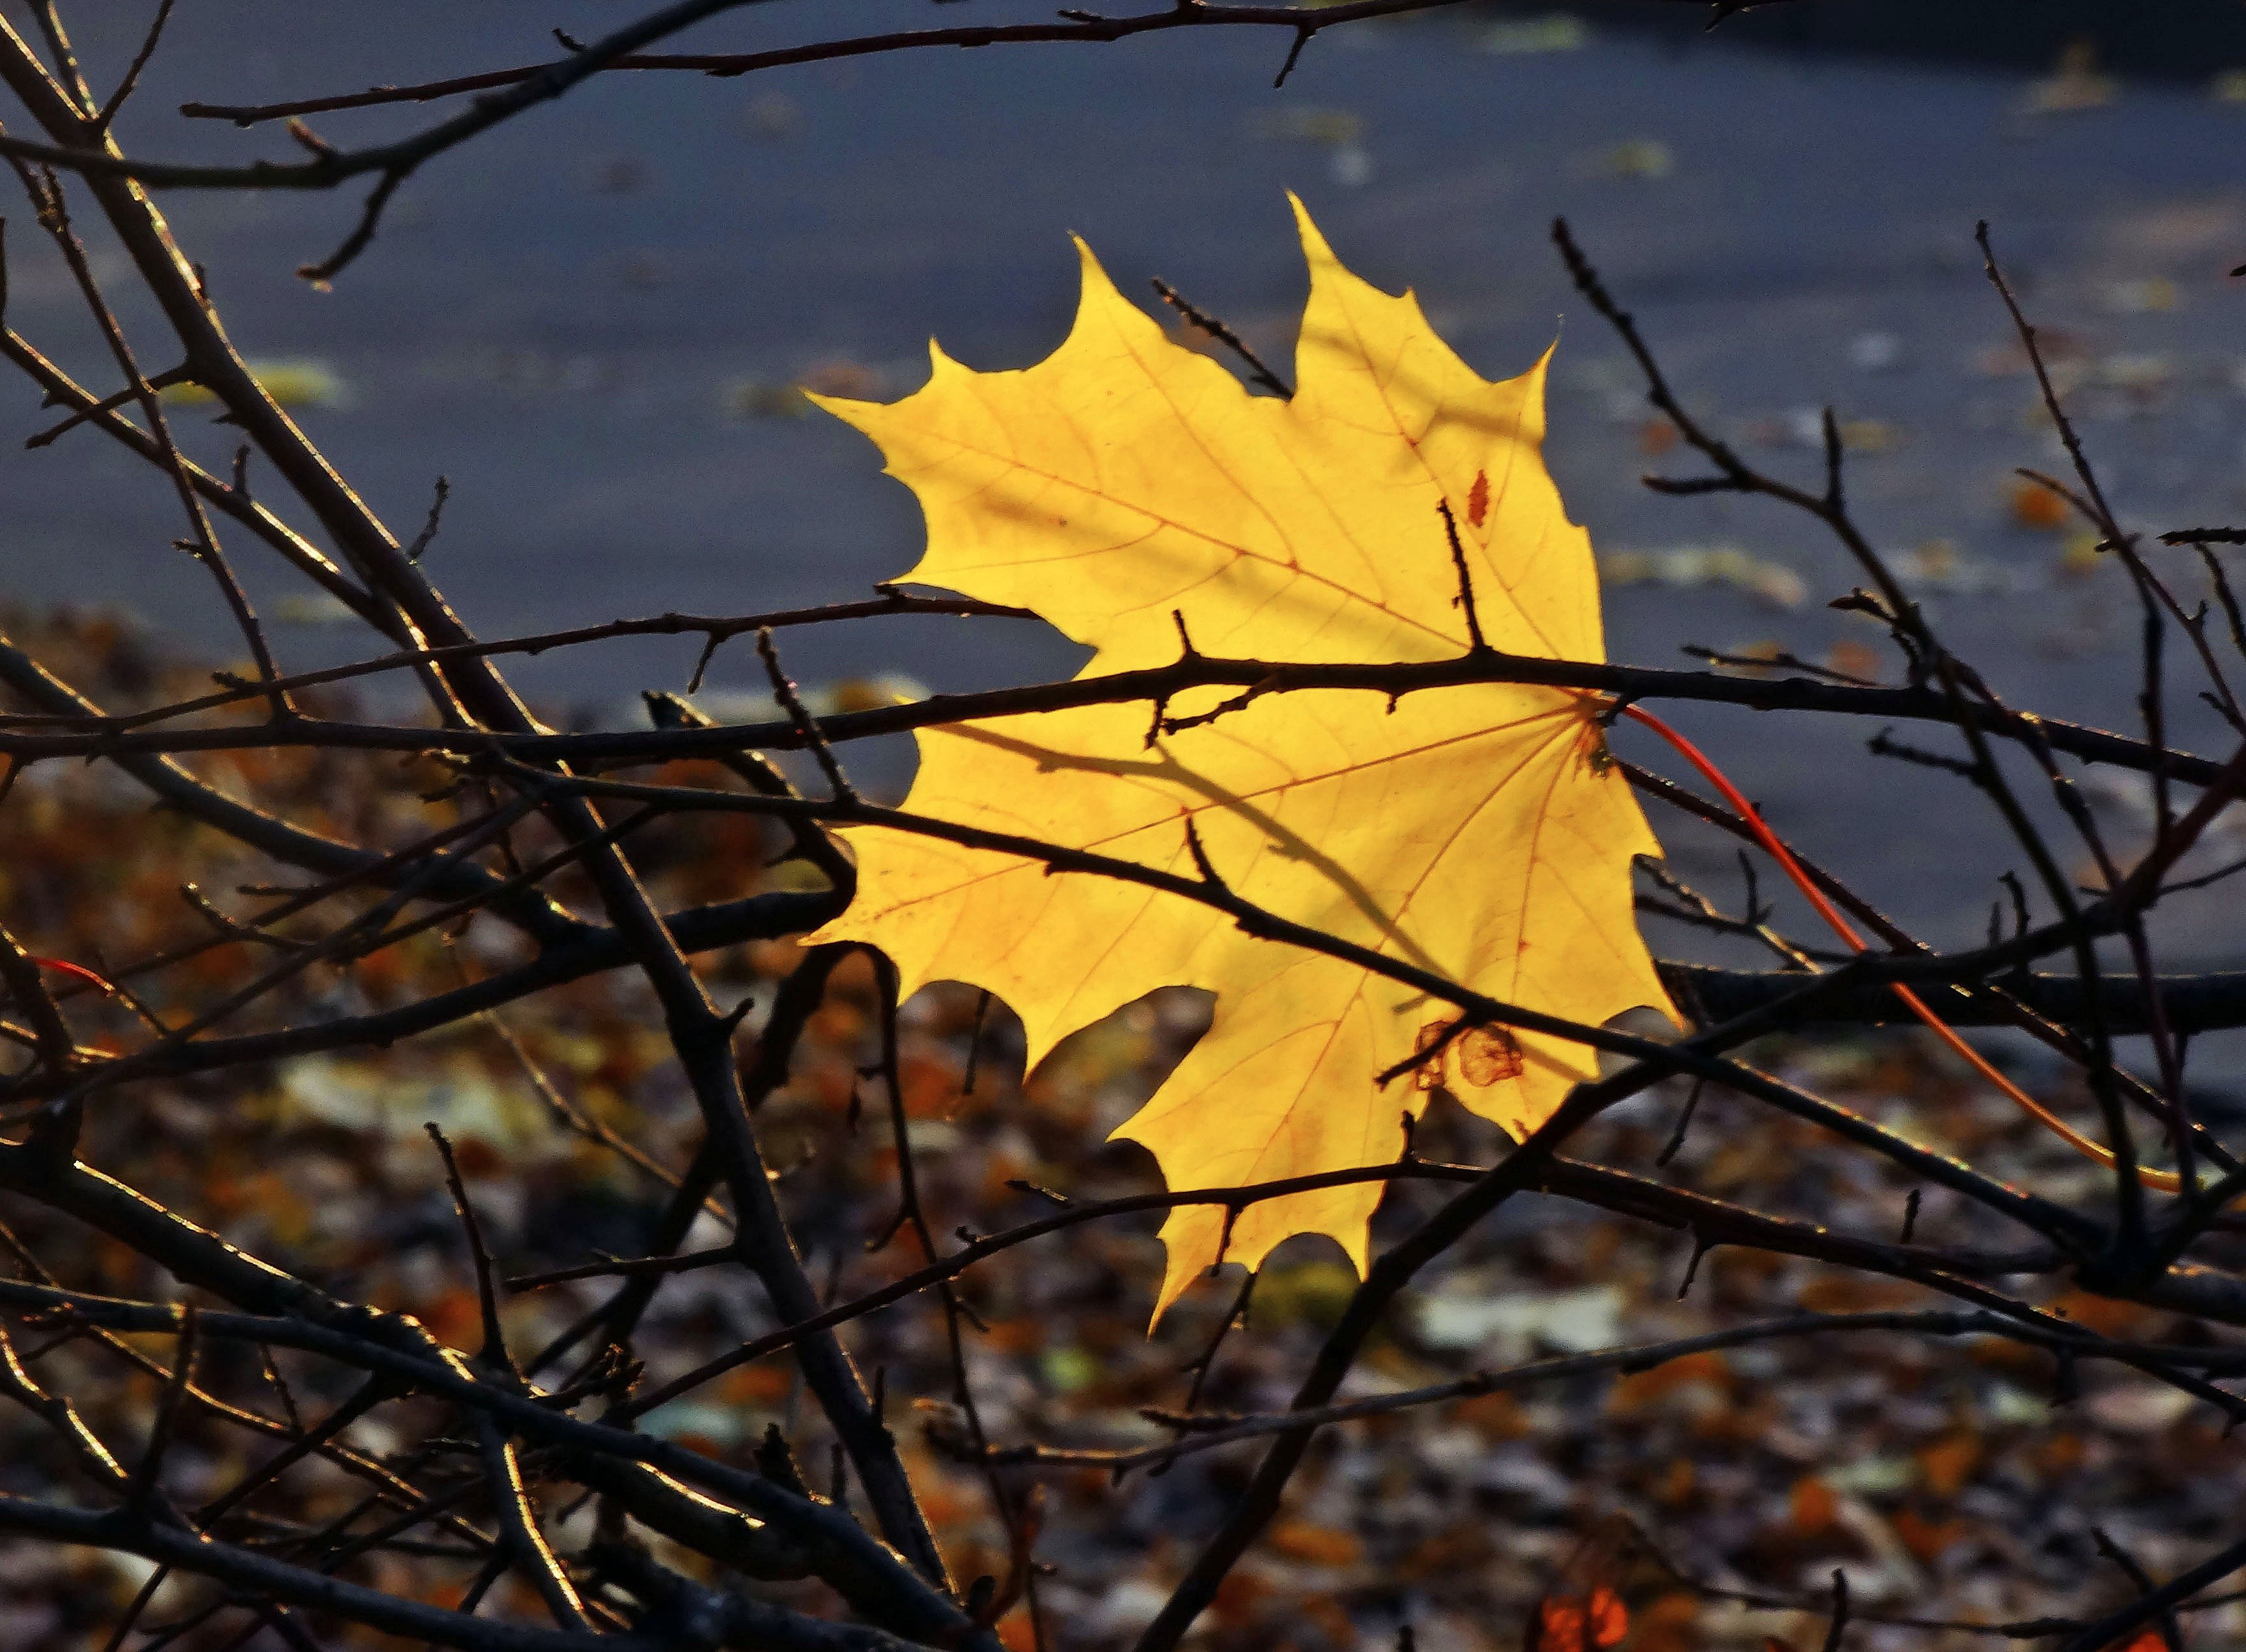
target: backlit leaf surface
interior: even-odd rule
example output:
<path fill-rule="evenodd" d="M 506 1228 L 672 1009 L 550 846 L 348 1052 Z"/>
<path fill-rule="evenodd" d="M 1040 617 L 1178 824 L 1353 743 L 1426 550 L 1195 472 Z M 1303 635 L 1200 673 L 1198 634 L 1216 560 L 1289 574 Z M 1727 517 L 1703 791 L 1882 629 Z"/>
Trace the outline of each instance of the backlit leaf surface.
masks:
<path fill-rule="evenodd" d="M 873 439 L 925 510 L 928 553 L 905 580 L 1031 608 L 1095 652 L 1086 675 L 1161 665 L 1179 657 L 1178 616 L 1201 653 L 1280 662 L 1407 662 L 1455 657 L 1469 642 L 1438 501 L 1448 500 L 1465 544 L 1484 634 L 1499 650 L 1585 660 L 1603 657 L 1598 595 L 1587 534 L 1569 521 L 1541 457 L 1545 363 L 1501 384 L 1482 381 L 1433 332 L 1413 297 L 1385 295 L 1344 269 L 1297 205 L 1311 280 L 1291 401 L 1251 395 L 1219 364 L 1181 345 L 1120 295 L 1083 247 L 1081 307 L 1066 342 L 1027 371 L 976 373 L 934 350 L 931 381 L 899 403 L 820 402 Z M 1264 908 L 1416 963 L 1501 999 L 1593 1024 L 1637 1005 L 1668 1006 L 1632 917 L 1630 859 L 1658 850 L 1623 778 L 1606 764 L 1594 702 L 1561 689 L 1481 684 L 1415 694 L 1396 707 L 1364 690 L 1276 694 L 1148 744 L 1147 705 L 1096 706 L 922 730 L 909 810 L 1194 874 L 1184 826 L 1189 817 L 1225 881 Z M 1214 1025 L 1122 1134 L 1150 1148 L 1174 1188 L 1228 1186 L 1392 1160 L 1434 1083 L 1517 1135 L 1535 1125 L 1596 1064 L 1587 1047 L 1534 1034 L 1478 1029 L 1418 1074 L 1380 1086 L 1374 1077 L 1439 1034 L 1448 1007 L 1349 963 L 1242 935 L 1226 916 L 1181 897 L 889 830 L 848 830 L 861 870 L 855 903 L 817 939 L 869 942 L 895 961 L 907 991 L 943 978 L 987 987 L 1020 1014 L 1033 1064 L 1060 1038 L 1164 984 L 1213 991 Z M 1241 1211 L 1227 1239 L 1220 1207 L 1184 1207 L 1169 1218 L 1163 1307 L 1219 1255 L 1251 1266 L 1292 1234 L 1331 1234 L 1363 1268 L 1376 1184 L 1293 1195 Z M 1215 689 L 1173 703 L 1173 717 L 1208 710 L 1231 692 Z"/>

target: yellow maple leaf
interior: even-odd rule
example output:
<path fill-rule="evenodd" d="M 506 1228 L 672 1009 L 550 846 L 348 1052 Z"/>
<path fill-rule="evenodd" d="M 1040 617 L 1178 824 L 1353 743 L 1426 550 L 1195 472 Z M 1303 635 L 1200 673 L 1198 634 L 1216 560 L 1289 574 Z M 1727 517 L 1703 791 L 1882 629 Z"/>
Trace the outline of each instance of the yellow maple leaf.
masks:
<path fill-rule="evenodd" d="M 1541 457 L 1545 362 L 1504 383 L 1482 381 L 1432 331 L 1412 296 L 1386 296 L 1345 270 L 1296 202 L 1311 281 L 1292 400 L 1253 396 L 1216 362 L 1181 346 L 1119 294 L 1083 245 L 1081 306 L 1066 342 L 1029 370 L 979 374 L 933 350 L 929 384 L 895 405 L 819 400 L 870 438 L 924 507 L 929 549 L 905 580 L 1031 608 L 1095 652 L 1085 676 L 1161 665 L 1180 656 L 1180 624 L 1203 654 L 1276 662 L 1412 663 L 1458 656 L 1471 641 L 1438 501 L 1454 513 L 1489 645 L 1508 652 L 1591 661 L 1603 657 L 1597 587 L 1587 534 L 1569 521 Z M 1416 693 L 1398 708 L 1363 690 L 1273 694 L 1149 743 L 1145 704 L 1097 705 L 923 729 L 909 811 L 1194 874 L 1186 823 L 1234 891 L 1278 915 L 1376 948 L 1505 1001 L 1594 1024 L 1637 1005 L 1669 1007 L 1632 916 L 1630 858 L 1658 848 L 1623 779 L 1605 761 L 1596 700 L 1559 688 L 1480 683 Z M 1537 1034 L 1477 1029 L 1409 1078 L 1376 1082 L 1456 1017 L 1445 1004 L 1345 961 L 1243 935 L 1227 916 L 1188 898 L 929 838 L 862 826 L 846 831 L 861 867 L 855 902 L 815 938 L 871 942 L 894 960 L 907 993 L 939 978 L 986 987 L 1021 1016 L 1032 1065 L 1060 1038 L 1161 985 L 1196 985 L 1215 994 L 1213 1026 L 1147 1105 L 1116 1132 L 1148 1146 L 1173 1188 L 1232 1186 L 1392 1160 L 1434 1083 L 1518 1136 L 1536 1125 L 1596 1064 L 1587 1046 Z M 1331 1234 L 1363 1269 L 1377 1183 L 1297 1193 L 1241 1211 L 1228 1236 L 1221 1207 L 1181 1207 L 1162 1228 L 1169 1260 L 1157 1313 L 1220 1255 L 1252 1267 L 1292 1234 Z M 1211 710 L 1231 691 L 1213 690 L 1173 703 L 1173 718 Z"/>

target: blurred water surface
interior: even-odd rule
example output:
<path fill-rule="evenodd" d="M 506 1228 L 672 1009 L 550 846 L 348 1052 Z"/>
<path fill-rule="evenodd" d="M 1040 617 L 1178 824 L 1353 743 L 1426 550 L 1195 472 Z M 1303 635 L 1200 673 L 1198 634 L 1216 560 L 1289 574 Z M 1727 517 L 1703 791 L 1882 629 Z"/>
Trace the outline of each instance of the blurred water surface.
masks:
<path fill-rule="evenodd" d="M 417 528 L 440 472 L 453 497 L 428 566 L 475 628 L 499 635 L 666 609 L 741 611 L 854 596 L 915 560 L 918 513 L 860 438 L 827 418 L 788 416 L 780 388 L 801 377 L 887 396 L 918 384 L 931 335 L 974 367 L 1024 365 L 1059 340 L 1075 302 L 1071 231 L 1086 237 L 1127 293 L 1160 273 L 1284 362 L 1304 286 L 1283 194 L 1300 191 L 1346 262 L 1386 287 L 1415 286 L 1439 328 L 1486 374 L 1517 372 L 1556 337 L 1549 461 L 1610 565 L 1610 653 L 1677 664 L 1680 645 L 1783 647 L 1895 674 L 1879 633 L 1822 607 L 1858 575 L 1807 523 L 1753 500 L 1657 499 L 1637 478 L 1691 464 L 1663 445 L 1618 345 L 1569 289 L 1546 233 L 1562 213 L 1651 335 L 1691 404 L 1759 459 L 1807 479 L 1816 408 L 1834 403 L 1855 443 L 1850 486 L 1868 529 L 1919 580 L 1936 623 L 2016 703 L 2133 727 L 2136 622 L 2125 583 L 2011 508 L 2011 466 L 2059 463 L 1970 241 L 1984 217 L 2058 350 L 2108 486 L 2125 519 L 2152 530 L 2246 513 L 2246 301 L 2223 273 L 2246 256 L 2243 88 L 2192 73 L 2154 80 L 1774 50 L 1740 30 L 1687 42 L 1557 12 L 1449 17 L 1324 35 L 1275 92 L 1284 38 L 1242 30 L 1098 46 L 927 51 L 718 81 L 678 75 L 611 75 L 432 164 L 405 189 L 372 248 L 326 293 L 291 275 L 348 229 L 358 194 L 163 197 L 236 337 L 254 357 L 316 363 L 341 389 L 303 421 L 404 538 Z M 120 132 L 137 153 L 212 158 L 289 153 L 282 134 L 180 119 L 182 99 L 256 102 L 539 60 L 551 24 L 596 35 L 623 8 L 396 0 L 344 8 L 201 0 L 185 7 Z M 1689 706 L 1677 711 L 1796 838 L 1938 940 L 1978 934 L 1998 872 L 2018 859 L 1964 786 L 1865 756 L 1869 729 Z M 161 482 L 83 433 L 41 453 L 0 452 L 0 586 L 19 598 L 118 602 L 198 647 L 231 647 L 223 610 L 185 558 Z M 1079 656 L 1063 639 L 1025 625 L 902 621 L 788 637 L 790 666 L 811 682 L 883 670 L 956 689 L 1066 674 Z M 525 688 L 599 721 L 630 718 L 636 689 L 682 683 L 692 646 L 643 642 L 521 663 Z M 113 375 L 27 221 L 11 238 L 10 323 L 97 384 Z M 723 20 L 683 44 L 745 49 L 812 37 L 838 12 L 771 7 Z M 1010 10 L 869 2 L 847 9 L 853 30 L 998 19 Z M 110 7 L 78 25 L 104 85 L 138 41 L 139 8 Z M 316 119 L 347 146 L 431 119 L 439 106 Z M 1682 870 L 1735 894 L 1728 854 L 1663 820 Z M 2175 929 L 2176 961 L 2239 958 L 2233 925 L 2208 919 Z M 276 634 L 292 665 L 337 659 L 354 638 L 287 622 Z M 296 587 L 240 554 L 276 615 L 307 615 Z M 754 656 L 736 647 L 712 673 L 718 690 L 756 690 Z M 2142 792 L 2117 782 L 2100 796 L 2125 840 Z M 2216 748 L 2187 686 L 2174 697 L 2180 736 Z M 156 329 L 121 281 L 115 292 L 157 368 Z M 24 434 L 45 421 L 20 383 L 10 415 Z M 196 452 L 222 464 L 228 432 L 196 430 Z"/>

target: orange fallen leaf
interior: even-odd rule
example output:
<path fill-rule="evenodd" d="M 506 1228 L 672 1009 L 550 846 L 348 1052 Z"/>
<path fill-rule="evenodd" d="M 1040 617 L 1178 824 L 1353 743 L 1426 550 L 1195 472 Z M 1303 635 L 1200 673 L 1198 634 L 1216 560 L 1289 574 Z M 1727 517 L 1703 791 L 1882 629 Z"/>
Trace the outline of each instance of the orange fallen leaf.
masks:
<path fill-rule="evenodd" d="M 725 1375 L 714 1391 L 720 1401 L 730 1405 L 772 1409 L 784 1402 L 793 1386 L 793 1373 L 779 1362 L 750 1363 Z"/>
<path fill-rule="evenodd" d="M 1268 1547 L 1279 1554 L 1310 1564 L 1336 1567 L 1351 1566 L 1363 1558 L 1363 1544 L 1352 1533 L 1297 1520 L 1282 1522 L 1272 1529 Z"/>
<path fill-rule="evenodd" d="M 1582 1596 L 1548 1596 L 1538 1602 L 1532 1615 L 1524 1652 L 1605 1652 L 1628 1635 L 1629 1613 L 1612 1589 L 1602 1585 Z"/>
<path fill-rule="evenodd" d="M 1916 1456 L 1927 1490 L 1936 1497 L 1945 1499 L 1954 1497 L 1977 1467 L 1984 1451 L 1980 1442 L 1970 1434 L 1957 1431 L 1922 1449 Z"/>
<path fill-rule="evenodd" d="M 427 1329 L 442 1343 L 457 1349 L 474 1348 L 480 1339 L 482 1323 L 480 1304 L 475 1293 L 465 1288 L 453 1288 L 419 1305 L 415 1315 Z"/>
<path fill-rule="evenodd" d="M 2068 521 L 2070 507 L 2063 498 L 2042 485 L 2022 477 L 2014 482 L 2009 494 L 2010 510 L 2015 520 L 2025 527 L 2040 531 L 2056 531 Z"/>
<path fill-rule="evenodd" d="M 1712 1350 L 1701 1350 L 1664 1362 L 1660 1364 L 1619 1378 L 1610 1390 L 1607 1403 L 1610 1411 L 1617 1414 L 1628 1414 L 1650 1407 L 1678 1390 L 1703 1383 L 1728 1393 L 1733 1381 L 1731 1366 L 1722 1353 Z"/>
<path fill-rule="evenodd" d="M 1813 1474 L 1797 1479 L 1789 1492 L 1789 1515 L 1795 1532 L 1807 1539 L 1820 1536 L 1833 1527 L 1839 1513 L 1838 1497 L 1824 1481 Z"/>
<path fill-rule="evenodd" d="M 1967 1528 L 1961 1519 L 1932 1520 L 1908 1507 L 1893 1515 L 1890 1523 L 1899 1540 L 1921 1561 L 1930 1563 L 1967 1536 Z"/>

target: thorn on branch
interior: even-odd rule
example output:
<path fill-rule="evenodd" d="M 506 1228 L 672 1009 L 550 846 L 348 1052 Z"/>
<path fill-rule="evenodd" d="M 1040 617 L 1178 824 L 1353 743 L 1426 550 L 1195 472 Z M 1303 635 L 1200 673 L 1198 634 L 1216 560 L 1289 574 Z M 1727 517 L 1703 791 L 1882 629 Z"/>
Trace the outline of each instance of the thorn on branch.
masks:
<path fill-rule="evenodd" d="M 1745 903 L 1745 921 L 1750 927 L 1761 928 L 1772 914 L 1772 909 L 1762 901 L 1759 894 L 1759 875 L 1754 863 L 1743 846 L 1734 851 L 1743 876 Z"/>
<path fill-rule="evenodd" d="M 1188 1414 L 1195 1411 L 1215 1360 L 1228 1334 L 1236 1326 L 1245 1329 L 1258 1274 L 1249 1269 L 1242 1286 L 1211 1339 L 1198 1356 L 1181 1369 L 1193 1376 L 1183 1409 Z M 1213 1264 L 1208 1273 L 1214 1277 L 1219 1265 Z"/>
<path fill-rule="evenodd" d="M 1833 1572 L 1833 1601 L 1829 1625 L 1821 1652 L 1839 1652 L 1848 1621 L 1851 1601 L 1847 1574 L 1843 1568 L 1835 1567 Z"/>
<path fill-rule="evenodd" d="M 1762 672 L 1775 669 L 1792 671 L 1848 686 L 1871 688 L 1882 686 L 1877 681 L 1806 660 L 1791 651 L 1781 649 L 1767 655 L 1728 653 L 1696 643 L 1679 644 L 1679 652 L 1713 666 Z"/>
<path fill-rule="evenodd" d="M 1861 613 L 1884 625 L 1905 657 L 1908 682 L 1912 688 L 1925 688 L 1934 669 L 1909 622 L 1916 617 L 1915 609 L 1908 615 L 1889 607 L 1882 599 L 1861 588 L 1855 588 L 1845 596 L 1827 602 L 1828 610 Z"/>
<path fill-rule="evenodd" d="M 1186 842 L 1188 853 L 1199 875 L 1204 883 L 1221 894 L 1230 894 L 1229 887 L 1214 867 L 1201 838 L 1196 821 L 1189 816 L 1185 824 Z"/>
<path fill-rule="evenodd" d="M 26 450 L 46 448 L 74 428 L 110 413 L 127 403 L 137 401 L 144 391 L 144 384 L 137 383 L 76 411 L 58 423 L 25 440 Z M 146 391 L 160 391 L 195 380 L 193 368 L 184 363 L 145 380 Z M 50 396 L 43 405 L 59 405 Z"/>
<path fill-rule="evenodd" d="M 1470 641 L 1469 654 L 1478 656 L 1492 652 L 1481 629 L 1467 560 L 1447 497 L 1437 500 L 1437 509 L 1442 521 L 1456 574 L 1458 588 L 1451 606 L 1463 610 Z"/>
<path fill-rule="evenodd" d="M 1149 725 L 1144 742 L 1145 749 L 1152 750 L 1161 733 L 1174 731 L 1167 714 L 1171 696 L 1166 692 L 1157 696 L 1153 704 Z M 1170 613 L 1180 642 L 1179 667 L 1183 668 L 1201 657 L 1192 641 L 1181 609 L 1173 608 Z"/>
<path fill-rule="evenodd" d="M 283 1414 L 292 1431 L 300 1434 L 304 1433 L 304 1424 L 291 1387 L 279 1369 L 269 1344 L 259 1343 L 258 1348 L 262 1374 L 281 1404 Z"/>
<path fill-rule="evenodd" d="M 795 685 L 780 666 L 769 626 L 758 629 L 758 652 L 766 666 L 775 699 L 780 704 L 800 737 L 807 744 L 828 783 L 834 801 L 855 807 L 861 800 L 850 784 L 826 738 L 805 705 Z"/>
<path fill-rule="evenodd" d="M 1180 640 L 1181 660 L 1193 660 L 1201 657 L 1191 638 L 1181 609 L 1173 608 L 1170 614 Z"/>
<path fill-rule="evenodd" d="M 2031 916 L 2024 885 L 2017 872 L 2008 869 L 1999 874 L 1999 880 L 2006 887 L 2010 894 L 2013 909 L 2016 941 L 2025 939 L 2031 928 Z M 2029 966 L 2024 955 L 2015 971 L 2016 977 L 2023 982 L 2027 979 Z"/>
<path fill-rule="evenodd" d="M 2206 568 L 2215 595 L 2227 622 L 2233 645 L 2242 656 L 2246 656 L 2246 615 L 2221 563 L 2206 543 L 2194 542 L 2194 547 Z"/>
<path fill-rule="evenodd" d="M 1725 492 L 1751 492 L 1751 486 L 1743 480 L 1725 476 L 1678 479 L 1647 474 L 1641 477 L 1641 484 L 1650 490 L 1669 496 L 1692 496 Z"/>
<path fill-rule="evenodd" d="M 221 909 L 192 882 L 181 884 L 180 892 L 186 903 L 211 927 L 218 936 L 271 948 L 279 954 L 300 955 L 320 949 L 314 943 L 300 942 L 273 933 L 253 923 L 238 921 Z"/>
<path fill-rule="evenodd" d="M 1654 1159 L 1656 1168 L 1665 1168 L 1676 1157 L 1686 1142 L 1688 1132 L 1705 1087 L 1705 1080 L 1696 1078 L 1681 1109 L 1671 1137 Z"/>
<path fill-rule="evenodd" d="M 868 1254 L 876 1254 L 887 1247 L 905 1227 L 911 1217 L 910 1208 L 901 1206 L 891 1216 L 881 1229 L 866 1241 L 864 1248 Z M 854 1086 L 854 1097 L 858 1093 Z"/>
<path fill-rule="evenodd" d="M 1223 1216 L 1219 1243 L 1215 1259 L 1210 1265 L 1211 1273 L 1222 1266 L 1227 1258 L 1236 1220 L 1244 1207 L 1241 1203 L 1228 1201 L 1223 1207 Z"/>
<path fill-rule="evenodd" d="M 689 695 L 698 694 L 704 685 L 708 668 L 713 661 L 715 654 L 726 640 L 730 640 L 730 633 L 713 627 L 706 635 L 691 671 L 685 692 Z"/>
<path fill-rule="evenodd" d="M 757 1471 L 766 1479 L 799 1497 L 809 1497 L 808 1486 L 803 1479 L 788 1440 L 777 1422 L 769 1423 L 752 1455 Z"/>
<path fill-rule="evenodd" d="M 969 1034 L 967 1054 L 963 1069 L 961 1092 L 963 1098 L 970 1097 L 975 1093 L 985 1022 L 993 996 L 988 988 L 980 989 Z"/>
<path fill-rule="evenodd" d="M 2015 466 L 2013 473 L 2038 486 L 2063 501 L 2094 527 L 2101 527 L 2101 520 L 2096 507 L 2079 492 L 2044 472 L 2027 466 Z M 2102 539 L 2094 548 L 2101 554 L 2113 548 L 2111 543 Z"/>
<path fill-rule="evenodd" d="M 1872 755 L 1951 773 L 1979 786 L 1984 778 L 1977 763 L 1939 754 L 1894 740 L 1891 729 L 1883 729 L 1866 744 L 1868 751 Z"/>
<path fill-rule="evenodd" d="M 435 537 L 450 493 L 449 479 L 440 474 L 436 479 L 432 504 L 423 529 L 405 548 L 406 560 L 411 563 L 418 564 Z"/>
<path fill-rule="evenodd" d="M 405 168 L 386 169 L 365 200 L 358 223 L 332 255 L 320 262 L 301 266 L 296 273 L 315 288 L 324 290 L 338 273 L 354 261 L 372 241 L 386 204 L 408 173 Z"/>
<path fill-rule="evenodd" d="M 1274 90 L 1283 87 L 1309 42 L 1317 31 L 1313 24 L 1297 24 L 1295 36 L 1282 66 L 1273 82 Z"/>

